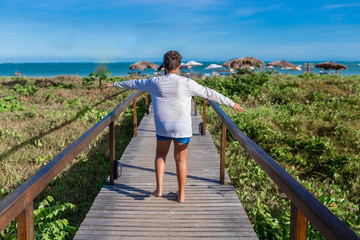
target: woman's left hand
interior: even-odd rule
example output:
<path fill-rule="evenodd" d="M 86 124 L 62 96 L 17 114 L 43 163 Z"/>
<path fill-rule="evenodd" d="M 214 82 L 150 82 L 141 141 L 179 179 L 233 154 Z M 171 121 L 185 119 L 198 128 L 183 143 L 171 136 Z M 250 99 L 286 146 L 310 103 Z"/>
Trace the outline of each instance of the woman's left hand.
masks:
<path fill-rule="evenodd" d="M 235 112 L 239 112 L 237 111 L 242 112 L 246 111 L 242 108 L 240 106 L 238 103 L 235 103 L 233 107 L 233 110 L 234 108 Z"/>

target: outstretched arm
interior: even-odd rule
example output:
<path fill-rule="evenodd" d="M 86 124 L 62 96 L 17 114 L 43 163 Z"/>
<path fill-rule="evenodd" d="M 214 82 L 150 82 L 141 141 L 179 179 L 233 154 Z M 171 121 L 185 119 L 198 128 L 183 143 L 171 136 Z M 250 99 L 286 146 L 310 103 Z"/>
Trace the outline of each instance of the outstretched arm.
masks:
<path fill-rule="evenodd" d="M 104 87 L 113 87 L 126 89 L 131 90 L 137 90 L 148 91 L 148 93 L 151 89 L 151 80 L 153 79 L 143 79 L 137 80 L 139 79 L 134 79 L 132 80 L 123 81 L 119 82 L 116 82 L 112 84 L 103 84 Z"/>
<path fill-rule="evenodd" d="M 240 106 L 238 103 L 235 103 L 233 107 L 233 110 L 234 108 L 235 112 L 239 112 L 237 111 L 242 112 L 246 111 L 242 108 Z"/>
<path fill-rule="evenodd" d="M 192 80 L 189 80 L 189 88 L 191 95 L 199 96 L 200 97 L 214 101 L 223 105 L 231 107 L 237 112 L 241 112 L 246 111 L 242 108 L 241 108 L 239 104 L 234 102 L 230 99 L 221 94 L 214 90 L 207 87 L 201 85 Z"/>

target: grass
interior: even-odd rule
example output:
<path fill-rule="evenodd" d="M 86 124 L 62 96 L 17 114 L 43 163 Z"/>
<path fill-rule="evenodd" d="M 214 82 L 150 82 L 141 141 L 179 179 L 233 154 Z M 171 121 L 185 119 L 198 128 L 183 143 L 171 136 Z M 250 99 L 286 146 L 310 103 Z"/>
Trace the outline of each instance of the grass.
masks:
<path fill-rule="evenodd" d="M 360 77 L 322 76 L 305 74 L 300 76 L 257 74 L 248 72 L 228 78 L 208 78 L 201 82 L 236 100 L 246 109 L 246 113 L 236 114 L 229 108 L 223 109 L 241 130 L 271 156 L 323 203 L 358 234 L 360 234 L 360 195 Z M 287 198 L 267 176 L 267 175 L 228 133 L 226 156 L 227 162 L 227 170 L 257 234 L 260 239 L 288 239 L 290 222 L 290 203 Z M 209 129 L 219 150 L 221 127 L 220 122 L 213 109 L 208 109 L 208 116 Z M 309 225 L 308 239 L 319 239 L 323 238 Z"/>
<path fill-rule="evenodd" d="M 71 77 L 63 78 L 32 79 L 16 78 L 2 78 L 0 84 L 0 200 L 31 176 L 87 130 L 109 113 L 131 95 L 132 91 L 119 90 L 112 88 L 101 89 L 95 86 L 83 86 L 81 78 Z M 53 180 L 35 200 L 35 209 L 48 196 L 53 197 L 58 204 L 73 203 L 77 211 L 65 211 L 62 217 L 69 220 L 69 225 L 78 227 L 88 211 L 96 195 L 108 176 L 109 167 L 108 160 L 109 156 L 108 137 L 108 131 L 105 130 L 96 140 L 75 159 Z M 133 135 L 132 118 L 132 107 L 119 116 L 115 126 L 116 148 L 116 157 L 119 158 Z M 143 96 L 137 101 L 138 115 L 138 122 L 142 118 L 145 108 L 145 101 Z"/>

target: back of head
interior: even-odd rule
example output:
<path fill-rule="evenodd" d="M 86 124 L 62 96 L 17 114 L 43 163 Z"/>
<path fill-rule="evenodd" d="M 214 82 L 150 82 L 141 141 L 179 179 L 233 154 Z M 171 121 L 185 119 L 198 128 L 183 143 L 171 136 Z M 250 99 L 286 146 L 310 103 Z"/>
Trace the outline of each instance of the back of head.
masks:
<path fill-rule="evenodd" d="M 164 57 L 163 61 L 164 67 L 167 71 L 171 71 L 176 69 L 177 68 L 181 65 L 182 56 L 177 51 L 173 50 L 169 51 L 164 55 Z"/>

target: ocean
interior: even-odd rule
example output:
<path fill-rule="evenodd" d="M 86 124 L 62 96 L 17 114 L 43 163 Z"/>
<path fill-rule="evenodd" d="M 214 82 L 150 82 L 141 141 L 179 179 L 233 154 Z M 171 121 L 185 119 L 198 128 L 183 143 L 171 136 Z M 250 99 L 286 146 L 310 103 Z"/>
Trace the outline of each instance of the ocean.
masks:
<path fill-rule="evenodd" d="M 72 62 L 68 63 L 0 63 L 0 76 L 14 76 L 14 73 L 18 71 L 24 76 L 33 77 L 52 77 L 62 75 L 69 75 L 86 76 L 95 71 L 94 70 L 99 63 L 83 62 Z M 119 62 L 117 63 L 105 63 L 112 76 L 125 76 L 132 72 L 128 67 L 134 62 Z M 346 65 L 349 69 L 340 71 L 340 75 L 360 75 L 360 61 L 337 61 L 341 64 Z M 205 70 L 204 68 L 213 63 L 221 65 L 224 62 L 215 61 L 201 62 L 204 65 L 193 67 L 193 71 L 196 73 L 212 73 L 212 70 Z M 275 68 L 282 73 L 287 73 L 291 75 L 298 75 L 303 73 L 303 71 L 280 70 L 280 68 Z M 303 64 L 310 61 L 293 61 L 292 63 L 296 65 L 305 65 Z M 154 70 L 146 68 L 145 73 L 151 75 L 153 74 Z M 320 69 L 314 68 L 314 73 L 319 73 Z M 321 61 L 312 61 L 312 63 L 316 64 Z M 160 62 L 154 62 L 160 65 Z"/>

